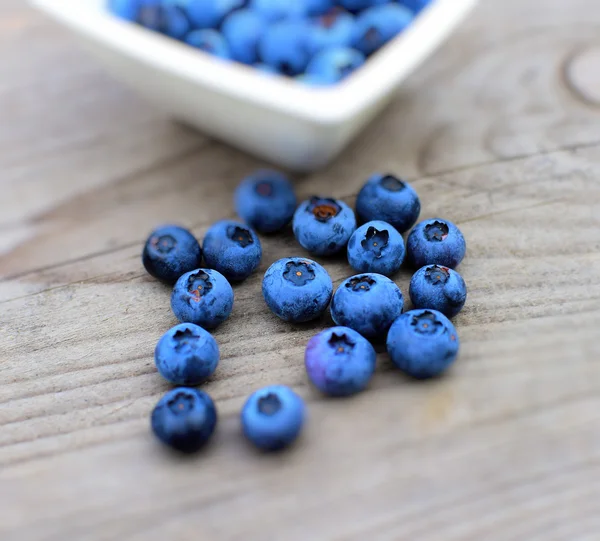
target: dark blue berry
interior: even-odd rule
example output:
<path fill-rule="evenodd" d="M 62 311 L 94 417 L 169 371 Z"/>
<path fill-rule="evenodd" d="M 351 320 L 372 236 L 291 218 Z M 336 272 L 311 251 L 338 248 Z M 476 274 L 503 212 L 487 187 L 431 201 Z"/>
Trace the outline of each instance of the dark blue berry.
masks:
<path fill-rule="evenodd" d="M 385 4 L 391 0 L 338 0 L 338 3 L 343 7 L 351 11 L 356 12 L 370 8 L 374 6 Z"/>
<path fill-rule="evenodd" d="M 192 453 L 197 451 L 207 443 L 213 434 L 217 421 L 217 412 L 213 401 L 207 393 L 196 389 L 182 387 L 171 390 L 162 397 L 154 408 L 151 417 L 151 427 L 156 436 L 165 444 L 179 451 L 186 453 Z"/>
<path fill-rule="evenodd" d="M 159 341 L 155 349 L 155 363 L 160 374 L 167 380 L 176 385 L 192 386 L 201 384 L 212 375 L 216 369 L 219 359 L 219 349 L 217 343 L 210 333 L 197 325 L 190 323 L 182 323 L 168 330 Z"/>
<path fill-rule="evenodd" d="M 308 343 L 305 353 L 305 366 L 309 379 L 321 392 L 334 396 L 344 396 L 357 393 L 365 389 L 374 374 L 376 362 L 376 353 L 369 341 L 357 332 L 347 327 L 334 327 L 325 330 L 313 337 Z"/>
<path fill-rule="evenodd" d="M 175 283 L 181 275 L 200 266 L 202 258 L 202 251 L 198 242 L 191 232 L 181 227 L 173 225 L 165 225 L 154 230 L 150 235 L 145 244 L 142 255 L 142 262 L 148 273 L 155 277 L 168 283 Z"/>
<path fill-rule="evenodd" d="M 275 23 L 269 26 L 259 43 L 258 49 L 259 55 L 263 62 L 271 66 L 283 75 L 294 76 L 304 72 L 310 59 L 310 45 L 311 29 L 307 19 L 287 19 Z"/>
<path fill-rule="evenodd" d="M 465 304 L 467 294 L 467 290 L 465 282 L 459 273 L 447 267 L 436 265 L 427 265 L 418 270 L 413 276 L 410 283 L 409 294 L 415 308 L 428 308 L 436 310 L 450 318 L 458 314 Z"/>
<path fill-rule="evenodd" d="M 370 55 L 395 37 L 405 29 L 413 20 L 413 13 L 407 8 L 398 4 L 387 4 L 369 8 L 364 11 L 357 17 L 352 45 L 366 55 Z"/>
<path fill-rule="evenodd" d="M 414 268 L 420 268 L 426 265 L 436 264 L 447 267 L 454 268 L 462 261 L 466 252 L 466 243 L 461 231 L 453 223 L 437 218 L 422 221 L 414 227 L 407 239 L 407 260 Z"/>
<path fill-rule="evenodd" d="M 358 272 L 370 272 L 390 276 L 396 273 L 401 267 L 405 253 L 404 240 L 398 231 L 388 223 L 381 221 L 371 221 L 358 228 L 350 238 L 347 251 L 349 264 Z"/>
<path fill-rule="evenodd" d="M 457 356 L 459 348 L 459 341 L 457 332 L 450 320 L 439 311 L 427 309 L 420 309 L 407 312 L 398 318 L 390 328 L 387 340 L 387 348 L 391 358 L 395 365 L 410 376 L 419 379 L 424 379 L 438 376 L 452 364 Z"/>

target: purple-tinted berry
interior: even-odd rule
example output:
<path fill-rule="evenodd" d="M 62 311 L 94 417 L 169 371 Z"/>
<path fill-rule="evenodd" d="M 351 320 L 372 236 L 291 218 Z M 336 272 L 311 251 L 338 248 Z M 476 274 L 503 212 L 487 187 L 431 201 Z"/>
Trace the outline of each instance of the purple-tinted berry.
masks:
<path fill-rule="evenodd" d="M 316 54 L 307 66 L 306 73 L 309 75 L 315 75 L 332 84 L 340 81 L 364 64 L 365 60 L 364 55 L 355 49 L 340 47 L 334 47 L 322 51 Z"/>
<path fill-rule="evenodd" d="M 366 55 L 370 55 L 395 37 L 407 27 L 412 22 L 413 14 L 408 8 L 397 4 L 386 4 L 366 9 L 357 17 L 352 45 Z"/>
<path fill-rule="evenodd" d="M 385 336 L 392 323 L 402 312 L 404 300 L 401 291 L 393 281 L 383 275 L 372 273 L 368 273 L 350 277 L 340 284 L 332 299 L 331 306 L 331 315 L 336 325 L 349 327 L 367 338 L 375 338 Z"/>
<path fill-rule="evenodd" d="M 374 374 L 376 362 L 376 353 L 369 341 L 357 332 L 347 327 L 334 327 L 325 330 L 313 337 L 308 343 L 305 353 L 305 367 L 310 381 L 323 393 L 334 396 L 345 396 L 357 393 L 365 389 Z"/>
<path fill-rule="evenodd" d="M 394 322 L 389 331 L 387 341 L 388 352 L 395 365 L 407 374 L 418 379 L 424 379 L 438 376 L 443 372 L 453 363 L 457 356 L 459 348 L 459 341 L 457 332 L 450 320 L 439 311 L 427 309 L 420 309 L 407 312 L 401 316 Z"/>
<path fill-rule="evenodd" d="M 358 228 L 349 240 L 347 252 L 349 264 L 359 272 L 368 272 L 382 274 L 386 276 L 391 276 L 399 270 L 404 259 L 405 251 L 404 241 L 400 233 L 388 223 L 381 221 L 371 221 Z"/>
<path fill-rule="evenodd" d="M 454 268 L 459 265 L 466 253 L 466 243 L 461 231 L 450 221 L 435 218 L 422 221 L 414 227 L 407 239 L 407 261 L 415 268 L 420 268 L 426 265 L 436 264 L 447 267 Z"/>
<path fill-rule="evenodd" d="M 367 181 L 358 194 L 356 202 L 356 211 L 359 218 L 363 221 L 381 220 L 390 224 L 402 234 L 412 227 L 418 218 L 421 208 L 419 197 L 411 185 L 395 176 L 390 174 L 385 175 L 379 174 L 374 174 Z"/>
<path fill-rule="evenodd" d="M 270 25 L 261 39 L 258 46 L 259 55 L 263 62 L 271 66 L 283 75 L 294 76 L 304 72 L 310 59 L 310 25 L 305 19 L 298 20 L 283 20 Z"/>
<path fill-rule="evenodd" d="M 300 204 L 294 215 L 293 222 L 293 228 L 294 234 L 301 246 L 310 252 L 322 256 L 335 254 L 345 248 L 350 237 L 356 228 L 356 221 L 353 210 L 342 201 L 333 199 L 314 196 Z"/>
<path fill-rule="evenodd" d="M 163 443 L 176 450 L 185 453 L 194 453 L 204 446 L 210 439 L 215 429 L 217 422 L 217 412 L 213 401 L 207 393 L 193 388 L 180 387 L 170 391 L 161 398 L 153 410 L 151 417 L 151 426 L 154 433 Z"/>
<path fill-rule="evenodd" d="M 257 52 L 258 41 L 265 32 L 267 27 L 267 22 L 263 17 L 249 9 L 243 9 L 232 13 L 225 19 L 221 29 L 223 35 L 227 41 L 232 59 L 245 64 L 252 64 L 258 61 L 258 50 Z"/>
<path fill-rule="evenodd" d="M 203 29 L 201 30 L 195 30 L 189 33 L 185 38 L 186 43 L 196 48 L 206 52 L 216 57 L 224 59 L 230 59 L 230 53 L 228 45 L 224 37 L 218 31 L 211 29 Z"/>

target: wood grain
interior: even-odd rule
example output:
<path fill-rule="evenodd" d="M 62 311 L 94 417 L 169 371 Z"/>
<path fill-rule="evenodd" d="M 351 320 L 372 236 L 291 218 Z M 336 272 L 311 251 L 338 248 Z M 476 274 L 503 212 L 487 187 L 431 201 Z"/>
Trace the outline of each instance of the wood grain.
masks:
<path fill-rule="evenodd" d="M 233 317 L 215 332 L 223 356 L 216 375 L 205 387 L 217 399 L 221 422 L 214 444 L 199 457 L 183 461 L 164 452 L 148 432 L 148 413 L 167 386 L 153 368 L 153 347 L 174 320 L 169 308 L 168 290 L 145 275 L 139 259 L 142 243 L 152 225 L 176 219 L 201 237 L 212 220 L 233 215 L 231 191 L 241 177 L 264 163 L 174 124 L 112 80 L 78 47 L 72 37 L 16 0 L 0 3 L 0 186 L 0 511 L 0 539 L 8 541 L 300 540 L 563 541 L 596 541 L 600 534 L 600 222 L 600 5 L 592 0 L 485 0 L 454 37 L 410 79 L 392 106 L 366 130 L 336 162 L 317 174 L 296 178 L 299 196 L 326 191 L 351 203 L 362 182 L 373 170 L 394 171 L 410 179 L 422 197 L 424 218 L 439 215 L 457 222 L 468 240 L 468 256 L 460 269 L 469 286 L 468 307 L 455 319 L 462 341 L 462 355 L 449 376 L 438 381 L 415 385 L 393 370 L 383 352 L 371 390 L 350 400 L 325 400 L 307 386 L 302 351 L 308 338 L 331 320 L 300 326 L 285 325 L 269 313 L 260 296 L 261 274 L 276 257 L 303 253 L 290 234 L 266 239 L 261 269 L 237 289 Z M 263 457 L 242 442 L 237 415 L 246 396 L 258 386 L 278 382 L 292 385 L 309 401 L 310 421 L 298 445 L 283 455 Z M 337 284 L 351 272 L 341 258 L 324 262 Z M 397 280 L 406 294 L 410 274 L 404 270 Z"/>

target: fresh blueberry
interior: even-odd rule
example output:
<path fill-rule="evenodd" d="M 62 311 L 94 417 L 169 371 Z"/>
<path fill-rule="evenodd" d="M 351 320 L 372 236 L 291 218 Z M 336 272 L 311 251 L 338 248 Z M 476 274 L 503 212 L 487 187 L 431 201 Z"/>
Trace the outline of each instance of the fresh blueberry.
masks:
<path fill-rule="evenodd" d="M 161 31 L 165 34 L 176 39 L 183 39 L 192 29 L 191 23 L 184 9 L 178 5 L 165 5 L 162 10 L 162 16 Z"/>
<path fill-rule="evenodd" d="M 399 3 L 413 11 L 414 13 L 418 13 L 430 4 L 433 0 L 399 0 Z"/>
<path fill-rule="evenodd" d="M 357 17 L 356 22 L 353 41 L 353 47 L 361 51 L 366 55 L 370 55 L 392 39 L 406 28 L 412 21 L 413 17 L 413 13 L 407 8 L 398 4 L 386 4 L 369 8 L 364 11 Z"/>
<path fill-rule="evenodd" d="M 352 15 L 339 7 L 335 7 L 319 16 L 312 19 L 313 26 L 311 34 L 311 53 L 313 54 L 327 48 L 334 47 L 349 47 L 352 41 L 355 21 Z"/>
<path fill-rule="evenodd" d="M 240 281 L 245 279 L 259 266 L 262 255 L 262 248 L 259 238 L 251 228 L 239 222 L 228 220 L 222 220 L 212 225 L 206 233 L 203 244 L 203 250 L 207 266 L 217 270 L 229 280 Z"/>
<path fill-rule="evenodd" d="M 186 0 L 184 4 L 190 18 L 195 27 L 199 29 L 214 28 L 218 27 L 228 14 L 244 5 L 245 0 Z"/>
<path fill-rule="evenodd" d="M 415 308 L 428 308 L 436 310 L 451 318 L 460 312 L 466 302 L 467 290 L 465 282 L 459 273 L 447 267 L 435 265 L 427 265 L 418 270 L 413 276 L 410 283 L 409 294 Z"/>
<path fill-rule="evenodd" d="M 185 42 L 189 45 L 206 52 L 216 57 L 223 59 L 230 59 L 230 51 L 227 43 L 222 34 L 215 30 L 211 29 L 203 29 L 201 30 L 195 30 L 189 33 L 185 38 Z"/>
<path fill-rule="evenodd" d="M 305 2 L 306 8 L 308 15 L 320 15 L 326 13 L 334 7 L 335 0 L 304 0 Z"/>
<path fill-rule="evenodd" d="M 266 272 L 263 281 L 262 290 L 265 301 L 272 312 L 284 321 L 299 323 L 312 320 L 320 316 L 326 309 L 331 299 L 333 288 L 330 276 L 322 266 L 312 260 L 301 258 L 284 258 L 273 263 Z"/>
<path fill-rule="evenodd" d="M 412 227 L 418 218 L 421 208 L 419 197 L 411 185 L 393 175 L 374 174 L 367 181 L 358 194 L 356 204 L 356 213 L 362 221 L 381 220 L 390 224 L 402 234 Z"/>
<path fill-rule="evenodd" d="M 242 428 L 246 438 L 258 448 L 265 451 L 275 451 L 283 449 L 295 441 L 301 431 L 305 418 L 305 409 L 304 400 L 288 387 L 283 385 L 273 385 L 261 389 L 253 393 L 246 402 L 241 413 Z"/>
<path fill-rule="evenodd" d="M 345 396 L 357 393 L 365 389 L 374 374 L 376 359 L 376 353 L 369 341 L 357 332 L 347 327 L 334 327 L 325 330 L 313 337 L 308 343 L 305 353 L 305 363 L 307 374 L 311 382 L 323 393 L 334 396 Z"/>
<path fill-rule="evenodd" d="M 158 402 L 151 415 L 151 427 L 156 436 L 165 444 L 179 451 L 186 453 L 194 453 L 206 444 L 213 434 L 217 421 L 217 412 L 213 401 L 207 393 L 191 388 L 180 387 L 167 392 Z"/>
<path fill-rule="evenodd" d="M 162 31 L 164 20 L 164 10 L 162 4 L 162 0 L 140 0 L 139 2 L 140 6 L 137 17 L 136 22 L 149 30 L 153 30 L 158 32 Z"/>
<path fill-rule="evenodd" d="M 367 338 L 375 338 L 385 336 L 392 323 L 402 312 L 404 302 L 402 293 L 396 284 L 391 280 L 383 275 L 372 273 L 367 273 L 351 277 L 342 282 L 333 296 L 331 304 L 331 313 L 333 320 L 337 325 L 350 327 Z"/>
<path fill-rule="evenodd" d="M 359 272 L 370 272 L 390 276 L 396 273 L 401 267 L 405 254 L 404 240 L 398 231 L 386 222 L 380 221 L 371 221 L 358 228 L 353 234 L 349 240 L 347 252 L 350 265 Z"/>
<path fill-rule="evenodd" d="M 305 0 L 250 0 L 249 5 L 250 9 L 271 22 L 280 20 L 293 18 L 298 19 L 306 16 L 308 12 L 309 6 Z"/>
<path fill-rule="evenodd" d="M 210 333 L 197 325 L 190 323 L 183 323 L 175 326 L 165 333 L 159 341 L 155 349 L 155 364 L 160 374 L 167 380 L 176 385 L 193 386 L 198 385 L 210 377 L 216 369 L 219 359 L 219 349 L 217 343 Z"/>
<path fill-rule="evenodd" d="M 391 0 L 337 0 L 340 5 L 345 8 L 353 12 L 357 12 L 371 7 L 388 3 Z"/>
<path fill-rule="evenodd" d="M 333 47 L 335 48 L 326 49 L 316 54 L 307 66 L 306 73 L 310 75 L 317 75 L 323 80 L 327 81 L 331 84 L 335 83 L 345 78 L 358 68 L 364 64 L 365 60 L 364 55 L 355 49 L 340 47 Z"/>
<path fill-rule="evenodd" d="M 142 255 L 142 262 L 148 273 L 155 277 L 168 283 L 175 283 L 180 276 L 186 272 L 197 268 L 201 265 L 202 251 L 198 242 L 191 232 L 181 227 L 173 225 L 165 225 L 154 230 L 150 235 L 145 244 Z"/>
<path fill-rule="evenodd" d="M 300 205 L 293 216 L 293 228 L 294 234 L 300 245 L 310 252 L 319 255 L 332 255 L 342 250 L 346 245 L 350 237 L 356 228 L 356 218 L 351 208 L 342 201 L 333 199 L 314 196 Z"/>
<path fill-rule="evenodd" d="M 284 75 L 293 76 L 303 73 L 310 59 L 310 43 L 311 29 L 309 23 L 303 19 L 297 20 L 283 20 L 270 25 L 261 39 L 258 47 L 259 55 L 263 62 L 271 66 Z"/>
<path fill-rule="evenodd" d="M 260 37 L 265 33 L 267 26 L 266 20 L 254 11 L 247 9 L 232 12 L 225 20 L 222 26 L 222 33 L 228 43 L 232 59 L 245 64 L 252 64 L 258 61 L 258 55 L 257 48 Z"/>
<path fill-rule="evenodd" d="M 466 249 L 465 239 L 457 226 L 446 220 L 436 218 L 425 220 L 416 225 L 407 238 L 407 260 L 415 269 L 428 265 L 435 264 L 447 267 L 454 268 L 461 262 L 465 255 Z"/>
<path fill-rule="evenodd" d="M 280 230 L 288 224 L 292 218 L 297 205 L 297 201 L 292 185 L 285 175 L 272 170 L 260 170 L 242 180 L 236 191 L 234 197 L 236 210 L 239 216 L 248 224 L 263 233 L 272 233 Z"/>
<path fill-rule="evenodd" d="M 108 0 L 108 10 L 114 15 L 122 19 L 133 22 L 137 22 L 138 15 L 142 5 L 142 0 Z"/>
<path fill-rule="evenodd" d="M 182 322 L 190 322 L 208 329 L 215 328 L 229 317 L 233 306 L 234 296 L 231 286 L 224 276 L 215 270 L 207 269 L 197 269 L 181 276 L 177 281 L 174 287 L 171 298 L 171 307 L 176 317 Z"/>
<path fill-rule="evenodd" d="M 387 348 L 391 358 L 395 365 L 410 376 L 419 379 L 424 379 L 437 376 L 447 369 L 456 358 L 459 348 L 459 339 L 455 328 L 448 318 L 438 311 L 426 309 L 420 309 L 407 312 L 398 318 L 390 328 L 387 340 Z"/>

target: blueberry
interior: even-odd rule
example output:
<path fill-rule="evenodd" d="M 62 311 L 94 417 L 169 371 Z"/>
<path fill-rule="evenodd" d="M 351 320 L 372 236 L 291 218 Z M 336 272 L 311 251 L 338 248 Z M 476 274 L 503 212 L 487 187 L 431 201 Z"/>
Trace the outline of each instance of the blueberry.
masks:
<path fill-rule="evenodd" d="M 272 312 L 284 321 L 299 323 L 312 320 L 320 316 L 328 306 L 332 296 L 333 288 L 330 276 L 322 266 L 312 260 L 301 258 L 284 258 L 273 263 L 266 272 L 263 281 L 262 290 L 265 301 Z"/>
<path fill-rule="evenodd" d="M 345 78 L 358 68 L 364 64 L 365 60 L 364 55 L 355 49 L 340 47 L 333 47 L 322 51 L 316 54 L 307 66 L 306 73 L 310 75 L 317 75 L 323 80 L 327 81 L 331 84 L 335 83 Z"/>
<path fill-rule="evenodd" d="M 191 388 L 180 387 L 167 392 L 158 402 L 151 415 L 151 427 L 156 436 L 165 444 L 179 451 L 186 453 L 192 453 L 197 451 L 206 444 L 213 434 L 217 421 L 217 412 L 213 401 L 207 393 Z"/>
<path fill-rule="evenodd" d="M 216 369 L 219 359 L 219 349 L 217 343 L 210 333 L 197 325 L 190 323 L 183 323 L 173 327 L 165 333 L 159 341 L 155 349 L 155 364 L 160 374 L 167 380 L 176 385 L 194 386 L 203 382 L 211 376 Z"/>
<path fill-rule="evenodd" d="M 385 335 L 393 322 L 402 313 L 403 305 L 403 296 L 397 285 L 391 280 L 383 275 L 372 273 L 367 273 L 351 277 L 342 282 L 333 296 L 331 304 L 331 313 L 333 320 L 337 325 L 350 327 L 367 338 L 377 338 Z"/>
<path fill-rule="evenodd" d="M 436 264 L 455 269 L 465 256 L 466 246 L 465 240 L 461 232 L 453 223 L 437 218 L 425 220 L 416 225 L 407 238 L 407 260 L 415 269 L 427 265 Z"/>
<path fill-rule="evenodd" d="M 433 0 L 399 0 L 399 3 L 413 11 L 414 13 L 418 13 L 430 4 Z"/>
<path fill-rule="evenodd" d="M 286 19 L 293 18 L 298 19 L 306 16 L 308 12 L 308 6 L 305 0 L 250 0 L 249 5 L 250 9 L 271 22 Z"/>
<path fill-rule="evenodd" d="M 386 222 L 380 221 L 371 221 L 358 228 L 353 234 L 349 240 L 347 252 L 350 265 L 359 272 L 370 272 L 390 276 L 396 273 L 401 267 L 405 254 L 404 240 L 398 231 Z"/>
<path fill-rule="evenodd" d="M 142 5 L 142 0 L 108 0 L 108 10 L 114 15 L 122 19 L 133 22 L 136 22 Z"/>
<path fill-rule="evenodd" d="M 245 178 L 237 188 L 234 197 L 236 210 L 239 216 L 247 223 L 262 233 L 272 233 L 280 230 L 288 224 L 292 218 L 297 205 L 297 200 L 291 183 L 283 174 L 268 170 L 260 170 Z"/>
<path fill-rule="evenodd" d="M 198 242 L 191 232 L 181 227 L 173 225 L 165 225 L 154 230 L 150 235 L 145 244 L 142 255 L 142 261 L 146 271 L 154 277 L 169 283 L 175 283 L 181 275 L 200 266 L 202 258 L 202 251 Z"/>
<path fill-rule="evenodd" d="M 365 389 L 374 374 L 376 359 L 376 353 L 369 341 L 355 331 L 347 327 L 334 327 L 325 330 L 313 337 L 308 343 L 305 354 L 305 363 L 307 374 L 311 382 L 323 393 L 334 396 L 345 396 L 357 393 Z"/>
<path fill-rule="evenodd" d="M 310 43 L 311 47 L 311 53 L 315 53 L 329 47 L 349 47 L 352 41 L 355 21 L 353 16 L 343 9 L 336 7 L 319 16 L 312 19 L 313 26 L 312 30 Z"/>
<path fill-rule="evenodd" d="M 185 41 L 187 44 L 199 49 L 219 58 L 226 59 L 230 59 L 230 53 L 228 45 L 224 37 L 218 31 L 211 29 L 203 29 L 201 30 L 195 30 L 191 32 L 185 37 Z"/>
<path fill-rule="evenodd" d="M 137 17 L 136 22 L 146 28 L 160 32 L 163 25 L 163 7 L 160 0 L 140 0 L 140 8 Z"/>
<path fill-rule="evenodd" d="M 222 33 L 228 43 L 232 58 L 237 61 L 246 64 L 252 64 L 258 61 L 258 55 L 257 48 L 260 37 L 265 33 L 267 26 L 266 20 L 254 11 L 247 9 L 244 9 L 234 12 L 227 17 L 222 26 Z"/>
<path fill-rule="evenodd" d="M 324 87 L 331 86 L 334 82 L 322 75 L 314 74 L 309 74 L 305 73 L 295 77 L 295 80 L 304 84 L 308 86 L 315 87 Z"/>
<path fill-rule="evenodd" d="M 437 310 L 450 318 L 458 314 L 465 304 L 467 294 L 467 290 L 465 282 L 459 273 L 447 267 L 435 265 L 427 265 L 418 270 L 413 276 L 410 283 L 409 294 L 415 308 L 428 308 Z"/>
<path fill-rule="evenodd" d="M 253 67 L 262 73 L 268 75 L 274 75 L 279 73 L 276 68 L 267 64 L 259 62 L 259 63 L 254 64 Z"/>
<path fill-rule="evenodd" d="M 182 322 L 190 322 L 208 329 L 215 328 L 229 317 L 233 306 L 234 298 L 233 291 L 229 283 L 224 276 L 215 270 L 207 269 L 197 269 L 181 276 L 174 287 L 171 298 L 171 307 L 176 317 Z"/>
<path fill-rule="evenodd" d="M 354 213 L 351 208 L 342 201 L 333 199 L 314 196 L 300 205 L 293 216 L 293 228 L 294 234 L 300 245 L 310 252 L 319 255 L 332 255 L 342 250 L 346 245 L 350 237 L 356 228 L 356 221 Z"/>
<path fill-rule="evenodd" d="M 338 0 L 338 3 L 345 8 L 351 11 L 356 12 L 375 6 L 385 4 L 391 0 Z"/>
<path fill-rule="evenodd" d="M 259 55 L 263 62 L 271 66 L 284 75 L 293 76 L 303 73 L 310 59 L 310 43 L 311 29 L 309 23 L 305 20 L 284 20 L 270 25 L 261 39 L 258 47 Z"/>
<path fill-rule="evenodd" d="M 319 15 L 324 14 L 331 10 L 334 6 L 336 0 L 304 0 L 304 1 L 308 15 Z"/>
<path fill-rule="evenodd" d="M 391 327 L 387 339 L 387 348 L 391 358 L 395 365 L 410 376 L 419 379 L 424 379 L 437 376 L 447 369 L 456 358 L 459 348 L 459 339 L 455 328 L 448 318 L 438 311 L 426 309 L 420 309 L 407 312 L 398 318 Z"/>
<path fill-rule="evenodd" d="M 228 220 L 222 220 L 212 225 L 206 233 L 203 244 L 203 250 L 207 266 L 217 270 L 229 280 L 240 281 L 245 279 L 259 266 L 262 255 L 262 248 L 259 238 L 251 228 L 239 222 Z"/>
<path fill-rule="evenodd" d="M 265 451 L 277 451 L 289 446 L 299 435 L 305 420 L 305 406 L 301 397 L 288 387 L 283 385 L 273 385 L 261 389 L 253 393 L 248 399 L 243 407 L 241 414 L 242 429 L 246 438 L 258 448 Z"/>
<path fill-rule="evenodd" d="M 186 0 L 184 4 L 190 18 L 195 27 L 199 29 L 213 28 L 217 28 L 229 13 L 244 5 L 245 0 Z"/>
<path fill-rule="evenodd" d="M 192 27 L 186 12 L 180 5 L 165 5 L 162 10 L 162 16 L 161 31 L 165 34 L 176 39 L 183 39 L 190 31 Z"/>
<path fill-rule="evenodd" d="M 374 174 L 367 181 L 358 194 L 356 204 L 356 213 L 362 221 L 381 220 L 390 224 L 402 234 L 412 227 L 418 218 L 421 208 L 419 197 L 411 185 L 393 175 Z"/>
<path fill-rule="evenodd" d="M 392 39 L 401 32 L 412 22 L 413 16 L 412 12 L 405 7 L 397 4 L 385 4 L 387 5 L 376 6 L 365 10 L 357 17 L 356 22 L 353 41 L 353 46 L 365 54 L 369 55 L 377 50 Z"/>

